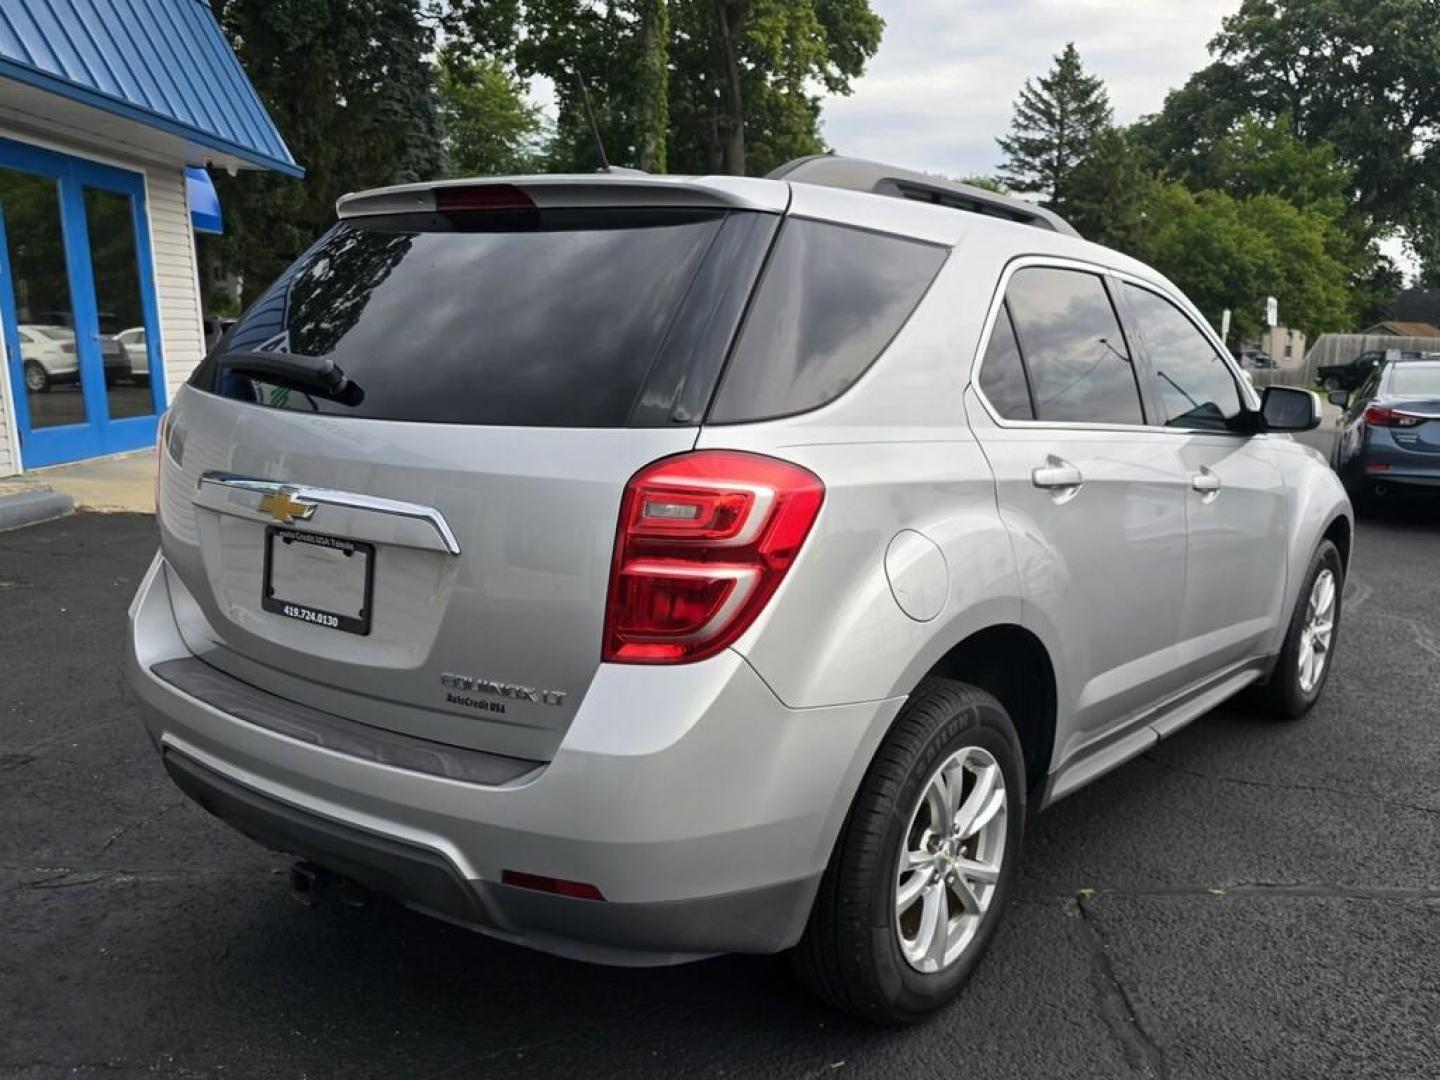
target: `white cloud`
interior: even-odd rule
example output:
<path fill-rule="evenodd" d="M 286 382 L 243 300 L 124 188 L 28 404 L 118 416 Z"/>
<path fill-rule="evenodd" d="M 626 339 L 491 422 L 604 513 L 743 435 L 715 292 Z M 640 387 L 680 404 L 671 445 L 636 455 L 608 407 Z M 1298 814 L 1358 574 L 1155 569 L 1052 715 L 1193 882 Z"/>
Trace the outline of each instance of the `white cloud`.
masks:
<path fill-rule="evenodd" d="M 850 96 L 826 99 L 823 115 L 825 138 L 838 152 L 951 175 L 994 172 L 1002 159 L 994 139 L 1008 131 L 1013 104 L 1027 78 L 1044 73 L 1068 40 L 1075 42 L 1087 70 L 1104 77 L 1120 123 L 1160 109 L 1165 95 L 1208 61 L 1207 46 L 1225 16 L 1239 7 L 1239 0 L 964 0 L 872 0 L 887 25 L 880 49 Z"/>

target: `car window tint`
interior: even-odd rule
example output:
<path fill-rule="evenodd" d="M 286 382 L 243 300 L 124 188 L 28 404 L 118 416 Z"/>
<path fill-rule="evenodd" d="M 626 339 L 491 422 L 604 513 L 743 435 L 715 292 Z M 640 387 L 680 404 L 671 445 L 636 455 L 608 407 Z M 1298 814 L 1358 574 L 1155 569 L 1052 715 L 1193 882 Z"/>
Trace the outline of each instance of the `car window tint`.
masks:
<path fill-rule="evenodd" d="M 839 397 L 869 368 L 899 330 L 925 294 L 948 253 L 947 248 L 919 241 L 793 217 L 784 224 L 708 418 L 715 423 L 741 422 L 790 415 L 814 409 Z"/>
<path fill-rule="evenodd" d="M 537 210 L 440 212 L 345 219 L 293 264 L 227 333 L 191 381 L 199 388 L 262 406 L 395 421 L 532 426 L 615 427 L 630 425 L 638 403 L 653 389 L 652 371 L 665 367 L 664 344 L 682 314 L 726 283 L 698 273 L 716 249 L 727 215 L 703 210 L 542 208 Z M 357 391 L 345 400 L 321 396 L 224 362 L 224 355 L 274 351 L 306 357 L 330 357 Z M 704 366 L 711 387 L 734 330 L 727 322 L 722 340 L 692 339 L 691 373 Z M 749 245 L 768 241 L 769 230 L 749 237 Z"/>
<path fill-rule="evenodd" d="M 985 395 L 997 413 L 1004 419 L 1032 421 L 1035 417 L 1026 376 L 1007 306 L 1001 305 L 981 369 L 980 384 Z"/>
<path fill-rule="evenodd" d="M 1036 412 L 1041 421 L 1144 424 L 1144 415 L 1130 352 L 1101 277 L 1087 272 L 1038 267 L 1019 270 L 1012 278 L 1006 296 L 1031 384 Z"/>
<path fill-rule="evenodd" d="M 1234 377 L 1220 355 L 1190 319 L 1170 301 L 1144 288 L 1126 284 L 1126 293 L 1137 328 L 1145 344 L 1157 383 L 1164 415 L 1161 419 L 1165 426 L 1211 430 L 1226 430 L 1242 410 L 1243 404 Z"/>

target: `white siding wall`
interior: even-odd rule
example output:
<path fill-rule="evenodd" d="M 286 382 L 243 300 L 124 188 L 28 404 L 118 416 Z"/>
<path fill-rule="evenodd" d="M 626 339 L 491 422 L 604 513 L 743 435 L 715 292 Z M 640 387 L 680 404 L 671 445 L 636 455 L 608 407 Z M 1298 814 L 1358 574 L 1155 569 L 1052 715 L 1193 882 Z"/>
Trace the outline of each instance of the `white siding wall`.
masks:
<path fill-rule="evenodd" d="M 179 165 L 169 169 L 153 166 L 147 169 L 148 197 L 158 314 L 166 377 L 168 402 L 204 356 L 203 324 L 199 298 L 195 247 L 190 225 L 183 170 Z"/>
<path fill-rule="evenodd" d="M 163 164 L 104 152 L 98 149 L 82 149 L 11 130 L 0 124 L 0 135 L 146 174 L 147 202 L 160 335 L 159 344 L 165 369 L 168 401 L 189 376 L 204 354 L 202 315 L 199 298 L 196 259 L 182 163 Z M 0 365 L 0 477 L 18 472 L 21 464 L 14 452 L 17 441 L 11 404 L 14 395 L 23 392 L 23 387 L 8 385 L 8 363 Z"/>

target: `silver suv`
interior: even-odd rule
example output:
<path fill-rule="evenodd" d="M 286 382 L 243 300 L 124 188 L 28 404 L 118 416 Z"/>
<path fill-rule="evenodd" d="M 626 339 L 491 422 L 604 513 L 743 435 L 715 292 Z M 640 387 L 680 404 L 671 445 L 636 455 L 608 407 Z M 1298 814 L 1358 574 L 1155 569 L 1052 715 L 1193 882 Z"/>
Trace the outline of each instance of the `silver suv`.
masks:
<path fill-rule="evenodd" d="M 1268 711 L 1299 718 L 1321 694 L 1334 648 L 1353 521 L 1344 491 L 1321 457 L 1288 435 L 1319 423 L 1315 395 L 1275 386 L 1258 398 L 1201 316 L 1167 280 L 1026 204 L 878 165 L 829 158 L 798 161 L 770 179 L 554 175 L 399 187 L 345 197 L 336 224 L 229 330 L 176 398 L 160 433 L 159 550 L 132 606 L 128 666 L 165 768 L 186 794 L 245 834 L 305 861 L 301 883 L 342 878 L 496 937 L 571 957 L 635 966 L 792 949 L 802 979 L 835 1006 L 882 1021 L 914 1020 L 955 996 L 989 945 L 1015 876 L 1026 819 L 1244 689 Z"/>

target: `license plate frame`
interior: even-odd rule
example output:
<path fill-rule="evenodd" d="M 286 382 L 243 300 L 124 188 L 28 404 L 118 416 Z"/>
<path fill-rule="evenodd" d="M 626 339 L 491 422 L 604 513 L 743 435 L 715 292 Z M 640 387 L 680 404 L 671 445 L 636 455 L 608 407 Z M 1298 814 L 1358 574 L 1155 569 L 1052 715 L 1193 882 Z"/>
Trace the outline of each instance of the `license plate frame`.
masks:
<path fill-rule="evenodd" d="M 372 627 L 375 560 L 375 545 L 366 542 L 272 525 L 266 527 L 260 603 L 265 611 L 321 628 L 363 636 L 369 635 Z M 352 556 L 365 559 L 361 605 L 357 615 L 329 610 L 321 606 L 277 595 L 273 582 L 274 552 L 276 543 L 298 543 L 331 551 L 348 552 Z"/>

